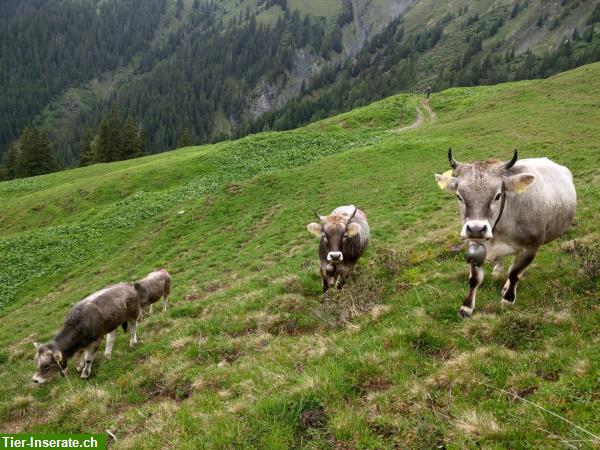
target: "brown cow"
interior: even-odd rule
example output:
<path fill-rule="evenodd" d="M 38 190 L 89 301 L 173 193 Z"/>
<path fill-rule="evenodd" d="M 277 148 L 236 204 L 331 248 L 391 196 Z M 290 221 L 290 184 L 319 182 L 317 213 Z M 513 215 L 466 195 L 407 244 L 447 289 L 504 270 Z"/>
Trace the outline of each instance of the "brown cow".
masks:
<path fill-rule="evenodd" d="M 163 311 L 166 311 L 171 288 L 171 275 L 163 268 L 152 272 L 137 282 L 141 285 L 148 291 L 147 302 L 142 302 L 141 306 L 144 311 L 149 310 L 150 315 L 152 312 L 152 305 L 162 297 L 163 299 Z"/>
<path fill-rule="evenodd" d="M 32 379 L 34 383 L 43 384 L 57 373 L 66 374 L 68 360 L 79 351 L 83 351 L 83 356 L 76 370 L 81 373 L 81 378 L 87 379 L 90 374 L 92 361 L 104 335 L 108 334 L 105 355 L 110 358 L 117 328 L 121 325 L 125 331 L 128 327 L 131 335 L 130 344 L 131 348 L 137 343 L 136 328 L 141 312 L 140 301 L 146 301 L 147 293 L 145 288 L 137 283 L 119 283 L 93 293 L 75 305 L 69 313 L 60 332 L 48 343 L 44 344 L 34 343 L 36 351 L 34 359 L 37 369 Z"/>
<path fill-rule="evenodd" d="M 319 254 L 320 260 L 320 270 L 323 282 L 323 292 L 327 291 L 332 285 L 341 288 L 349 274 L 367 248 L 370 236 L 370 231 L 366 216 L 362 211 L 353 205 L 337 207 L 329 216 L 320 216 L 315 210 L 315 214 L 320 223 L 310 223 L 306 228 L 314 235 L 320 238 Z"/>

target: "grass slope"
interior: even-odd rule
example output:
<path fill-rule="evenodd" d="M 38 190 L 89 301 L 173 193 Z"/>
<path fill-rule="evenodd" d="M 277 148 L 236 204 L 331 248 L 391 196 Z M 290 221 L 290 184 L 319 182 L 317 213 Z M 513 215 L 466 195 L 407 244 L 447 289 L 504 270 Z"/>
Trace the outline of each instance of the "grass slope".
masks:
<path fill-rule="evenodd" d="M 114 448 L 415 448 L 452 447 L 518 448 L 591 447 L 600 433 L 600 351 L 598 281 L 585 277 L 577 260 L 564 250 L 574 238 L 591 243 L 600 237 L 595 216 L 600 195 L 600 63 L 544 80 L 446 91 L 431 97 L 438 121 L 400 134 L 390 131 L 413 121 L 418 98 L 401 95 L 292 132 L 259 134 L 241 140 L 0 184 L 0 253 L 2 257 L 0 329 L 0 430 L 5 431 L 112 431 L 119 439 Z M 459 218 L 455 202 L 437 189 L 432 173 L 446 170 L 445 149 L 452 144 L 459 159 L 509 157 L 515 145 L 524 157 L 547 156 L 573 169 L 579 197 L 577 225 L 562 241 L 543 248 L 524 280 L 514 309 L 502 310 L 499 304 L 501 283 L 487 279 L 479 294 L 477 312 L 472 320 L 459 320 L 456 313 L 466 289 L 466 267 L 458 243 Z M 118 336 L 112 361 L 98 356 L 88 383 L 71 376 L 38 388 L 31 386 L 33 342 L 52 338 L 71 304 L 107 283 L 139 277 L 163 265 L 175 276 L 171 309 L 144 319 L 139 328 L 140 345 L 129 351 L 125 336 Z M 322 297 L 314 241 L 305 230 L 315 208 L 322 212 L 353 202 L 367 211 L 372 231 L 372 245 L 345 290 Z M 515 394 L 572 422 L 577 427 L 514 397 Z"/>

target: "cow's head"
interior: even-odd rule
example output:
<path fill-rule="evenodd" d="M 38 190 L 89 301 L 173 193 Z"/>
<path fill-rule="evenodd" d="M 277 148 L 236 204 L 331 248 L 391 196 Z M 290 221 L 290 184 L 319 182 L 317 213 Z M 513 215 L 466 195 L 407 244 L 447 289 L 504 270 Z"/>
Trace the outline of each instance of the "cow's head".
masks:
<path fill-rule="evenodd" d="M 357 208 L 355 208 L 351 216 L 339 215 L 321 216 L 315 211 L 315 216 L 319 219 L 319 223 L 311 223 L 306 226 L 309 232 L 321 239 L 321 245 L 326 249 L 327 261 L 333 264 L 339 263 L 343 261 L 343 255 L 342 251 L 347 240 L 358 234 L 361 228 L 358 223 L 350 223 L 356 214 Z"/>
<path fill-rule="evenodd" d="M 63 369 L 66 369 L 66 361 L 63 361 L 62 353 L 58 350 L 53 348 L 50 344 L 42 344 L 34 343 L 36 351 L 34 358 L 34 363 L 36 366 L 36 371 L 32 378 L 32 381 L 37 384 L 42 384 L 48 381 L 57 373 L 65 374 Z"/>
<path fill-rule="evenodd" d="M 144 287 L 141 283 L 135 282 L 133 285 L 138 294 L 138 295 L 140 299 L 140 304 L 143 305 L 148 304 L 149 293 L 146 287 Z"/>
<path fill-rule="evenodd" d="M 470 163 L 459 163 L 453 158 L 451 149 L 448 149 L 448 158 L 451 169 L 442 175 L 436 174 L 435 178 L 440 188 L 456 195 L 458 201 L 463 223 L 461 237 L 472 240 L 491 239 L 493 235 L 493 228 L 502 212 L 504 197 L 507 193 L 523 193 L 534 180 L 534 175 L 527 173 L 517 173 L 512 169 L 518 158 L 517 150 L 515 150 L 513 158 L 507 162 L 502 162 L 494 160 L 482 161 L 477 161 Z"/>

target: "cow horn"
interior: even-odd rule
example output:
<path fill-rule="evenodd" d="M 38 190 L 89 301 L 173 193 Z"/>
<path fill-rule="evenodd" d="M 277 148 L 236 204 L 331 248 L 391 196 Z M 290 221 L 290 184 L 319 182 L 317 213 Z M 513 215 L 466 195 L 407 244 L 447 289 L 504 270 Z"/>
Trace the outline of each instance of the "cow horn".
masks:
<path fill-rule="evenodd" d="M 518 152 L 516 148 L 514 151 L 514 154 L 511 160 L 506 163 L 505 162 L 504 169 L 507 170 L 508 170 L 512 168 L 517 161 L 518 159 Z"/>
<path fill-rule="evenodd" d="M 322 216 L 319 215 L 316 210 L 313 210 L 313 211 L 315 215 L 319 221 L 322 221 Z"/>
<path fill-rule="evenodd" d="M 452 149 L 453 148 L 449 147 L 448 152 L 448 157 L 449 163 L 452 168 L 452 169 L 456 169 L 456 168 L 459 164 L 453 157 L 452 153 Z"/>

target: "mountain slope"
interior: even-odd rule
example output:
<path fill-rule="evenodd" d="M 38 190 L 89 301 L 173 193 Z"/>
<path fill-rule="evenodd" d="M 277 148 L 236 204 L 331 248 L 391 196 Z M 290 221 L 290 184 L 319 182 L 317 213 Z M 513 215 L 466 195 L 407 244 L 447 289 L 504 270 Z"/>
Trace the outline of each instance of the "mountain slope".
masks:
<path fill-rule="evenodd" d="M 89 167 L 0 185 L 3 202 L 0 249 L 16 270 L 5 280 L 1 322 L 0 420 L 4 431 L 112 431 L 119 439 L 114 448 L 286 448 L 344 448 L 521 447 L 595 446 L 600 432 L 598 387 L 598 281 L 585 276 L 573 238 L 591 246 L 600 236 L 596 215 L 600 191 L 599 146 L 600 63 L 547 79 L 473 88 L 454 88 L 431 96 L 437 121 L 399 133 L 393 131 L 414 121 L 421 99 L 401 95 L 293 132 L 261 134 L 228 143 L 189 148 L 137 160 Z M 466 287 L 466 269 L 458 239 L 459 220 L 455 202 L 439 191 L 432 174 L 447 169 L 445 150 L 451 144 L 459 159 L 507 157 L 517 145 L 522 157 L 546 156 L 572 169 L 579 196 L 577 224 L 562 241 L 544 247 L 523 281 L 514 310 L 500 309 L 500 283 L 487 279 L 478 297 L 478 312 L 472 320 L 459 320 L 456 314 Z M 33 371 L 31 342 L 51 338 L 72 303 L 110 282 L 136 278 L 161 265 L 174 274 L 171 310 L 146 318 L 139 327 L 140 346 L 129 351 L 124 335 L 118 336 L 112 361 L 97 356 L 89 383 L 71 376 L 35 389 L 27 383 Z M 316 207 L 322 213 L 351 202 L 366 210 L 373 233 L 372 245 L 344 291 L 324 297 L 320 292 L 315 242 L 304 229 Z M 36 274 L 37 267 L 52 267 L 49 273 Z"/>
<path fill-rule="evenodd" d="M 267 129 L 289 129 L 363 105 L 400 91 L 419 90 L 431 83 L 436 90 L 458 85 L 477 85 L 548 76 L 600 58 L 600 41 L 596 28 L 600 18 L 600 6 L 592 0 L 543 1 L 539 0 L 459 0 L 442 5 L 433 0 L 338 0 L 312 1 L 280 0 L 212 1 L 154 0 L 141 6 L 139 0 L 101 1 L 9 0 L 0 19 L 8 45 L 0 58 L 0 79 L 6 87 L 0 97 L 0 154 L 4 152 L 25 126 L 37 125 L 49 132 L 61 167 L 76 166 L 84 146 L 85 128 L 96 129 L 114 101 L 121 103 L 123 116 L 129 115 L 146 130 L 146 148 L 153 153 L 176 147 L 187 132 L 195 143 L 211 142 Z"/>

